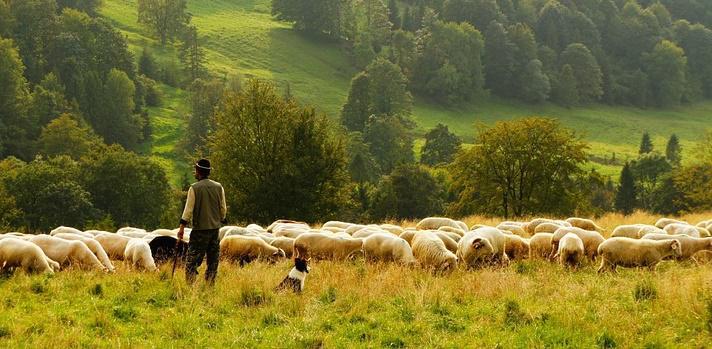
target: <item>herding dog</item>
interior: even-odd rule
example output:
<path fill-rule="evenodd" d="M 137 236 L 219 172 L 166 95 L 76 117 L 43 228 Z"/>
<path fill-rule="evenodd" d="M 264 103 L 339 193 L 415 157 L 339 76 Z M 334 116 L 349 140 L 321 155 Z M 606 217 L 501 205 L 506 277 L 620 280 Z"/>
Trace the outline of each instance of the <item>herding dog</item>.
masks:
<path fill-rule="evenodd" d="M 301 293 L 304 287 L 305 278 L 310 269 L 308 265 L 308 260 L 299 257 L 295 257 L 294 262 L 294 266 L 289 273 L 276 288 L 276 291 L 280 291 L 286 289 L 290 289 L 296 293 Z"/>

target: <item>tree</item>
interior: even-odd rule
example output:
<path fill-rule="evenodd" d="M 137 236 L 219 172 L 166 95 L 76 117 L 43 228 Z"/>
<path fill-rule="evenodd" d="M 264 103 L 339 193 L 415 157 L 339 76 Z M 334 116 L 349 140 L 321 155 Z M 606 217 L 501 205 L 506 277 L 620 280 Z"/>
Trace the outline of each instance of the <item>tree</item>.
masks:
<path fill-rule="evenodd" d="M 71 8 L 83 11 L 92 16 L 98 16 L 98 8 L 102 0 L 56 0 L 58 8 L 60 11 L 66 8 Z"/>
<path fill-rule="evenodd" d="M 356 38 L 353 48 L 353 58 L 355 66 L 359 69 L 363 69 L 367 66 L 373 61 L 376 56 L 376 54 L 373 49 L 373 45 L 371 41 L 370 36 L 365 34 L 359 34 Z"/>
<path fill-rule="evenodd" d="M 703 212 L 701 211 L 708 211 L 712 209 L 712 197 L 710 194 L 712 191 L 712 162 L 703 162 L 686 166 L 674 172 L 673 179 L 675 188 L 681 193 L 681 198 L 673 203 L 682 210 Z"/>
<path fill-rule="evenodd" d="M 681 156 L 681 148 L 678 137 L 674 133 L 670 137 L 666 146 L 666 150 L 665 152 L 666 158 L 672 165 L 676 166 L 680 166 Z"/>
<path fill-rule="evenodd" d="M 190 22 L 191 16 L 187 11 L 187 0 L 138 0 L 138 22 L 145 25 L 155 32 L 159 37 L 161 45 L 165 45 L 168 42 L 174 40 L 182 31 L 186 25 Z"/>
<path fill-rule="evenodd" d="M 65 113 L 72 113 L 77 112 L 76 105 L 72 105 L 66 100 L 64 87 L 59 81 L 57 77 L 54 73 L 48 73 L 39 84 L 35 85 L 32 94 L 32 103 L 30 107 L 30 113 L 35 121 L 39 132 L 39 128 L 46 125 L 52 120 Z"/>
<path fill-rule="evenodd" d="M 350 158 L 348 167 L 352 180 L 361 186 L 365 183 L 375 181 L 380 175 L 378 165 L 370 151 L 369 146 L 364 140 L 362 132 L 351 132 L 349 135 L 349 141 L 347 147 L 347 152 Z"/>
<path fill-rule="evenodd" d="M 544 101 L 548 98 L 551 88 L 548 76 L 542 71 L 542 65 L 541 61 L 534 59 L 528 63 L 521 77 L 521 80 L 526 83 L 521 84 L 520 87 L 522 91 L 522 98 L 526 101 L 532 103 L 540 103 Z"/>
<path fill-rule="evenodd" d="M 637 194 L 633 175 L 629 163 L 626 163 L 621 172 L 619 183 L 616 193 L 615 202 L 614 206 L 617 211 L 621 212 L 625 215 L 628 215 L 632 213 L 636 206 L 636 200 Z"/>
<path fill-rule="evenodd" d="M 634 177 L 638 196 L 638 201 L 641 208 L 652 211 L 655 204 L 653 194 L 659 187 L 666 175 L 670 173 L 672 168 L 664 157 L 653 153 L 649 153 L 630 163 L 630 169 Z"/>
<path fill-rule="evenodd" d="M 575 205 L 573 201 L 577 190 L 574 179 L 581 173 L 580 165 L 586 160 L 586 144 L 572 131 L 561 126 L 556 120 L 541 118 L 525 118 L 511 121 L 499 121 L 491 129 L 481 125 L 474 146 L 458 155 L 451 168 L 453 179 L 453 189 L 457 197 L 449 208 L 449 213 L 458 216 L 464 216 L 476 213 L 502 215 L 506 217 L 540 214 L 570 214 Z"/>
<path fill-rule="evenodd" d="M 314 34 L 320 34 L 339 39 L 345 34 L 345 27 L 349 19 L 347 15 L 352 3 L 350 0 L 272 0 L 272 8 L 271 13 L 279 20 L 294 22 L 294 27 L 296 30 L 303 31 Z"/>
<path fill-rule="evenodd" d="M 5 186 L 12 195 L 18 208 L 23 212 L 22 223 L 31 232 L 46 232 L 55 227 L 63 225 L 82 228 L 85 220 L 91 218 L 95 213 L 91 200 L 91 196 L 77 181 L 79 172 L 78 163 L 66 157 L 59 157 L 47 160 L 38 158 L 18 168 L 13 176 L 5 179 Z"/>
<path fill-rule="evenodd" d="M 652 96 L 658 106 L 667 106 L 680 104 L 685 90 L 686 82 L 687 59 L 683 50 L 672 42 L 667 40 L 661 40 L 655 47 L 651 53 L 645 56 L 647 63 L 647 67 L 646 71 L 650 79 Z"/>
<path fill-rule="evenodd" d="M 705 133 L 703 137 L 697 144 L 694 150 L 694 158 L 700 163 L 708 163 L 712 164 L 712 129 L 708 129 Z"/>
<path fill-rule="evenodd" d="M 412 33 L 402 30 L 396 30 L 393 34 L 391 45 L 390 59 L 392 62 L 400 67 L 404 75 L 409 79 L 412 77 L 416 58 L 417 48 L 414 35 Z"/>
<path fill-rule="evenodd" d="M 13 24 L 12 26 L 13 30 L 12 37 L 19 50 L 22 54 L 23 65 L 26 67 L 25 76 L 30 82 L 35 83 L 41 80 L 43 76 L 47 74 L 47 65 L 50 61 L 46 56 L 46 49 L 52 41 L 53 34 L 56 33 L 57 17 L 57 5 L 55 0 L 24 0 L 22 1 L 4 1 L 9 5 Z"/>
<path fill-rule="evenodd" d="M 461 140 L 454 133 L 450 132 L 447 126 L 439 123 L 425 135 L 425 144 L 421 151 L 421 163 L 433 166 L 440 164 L 447 164 L 451 162 L 456 154 L 460 149 L 461 145 Z"/>
<path fill-rule="evenodd" d="M 369 118 L 364 131 L 364 139 L 369 145 L 370 152 L 376 160 L 382 173 L 390 173 L 398 164 L 411 163 L 414 161 L 413 146 L 413 137 L 410 131 L 410 125 L 400 118 L 386 115 L 375 115 Z"/>
<path fill-rule="evenodd" d="M 369 90 L 370 110 L 372 114 L 382 114 L 396 116 L 409 116 L 411 111 L 412 98 L 407 88 L 408 82 L 406 78 L 399 67 L 386 59 L 379 57 L 366 68 L 369 81 Z"/>
<path fill-rule="evenodd" d="M 382 47 L 389 44 L 391 35 L 391 30 L 394 25 L 389 19 L 390 17 L 389 9 L 383 0 L 362 0 L 361 4 L 356 7 L 362 12 L 361 17 L 364 17 L 365 22 L 360 30 L 369 36 L 370 40 L 374 46 L 375 52 L 380 52 Z"/>
<path fill-rule="evenodd" d="M 346 102 L 342 108 L 341 115 L 341 123 L 348 131 L 362 131 L 371 112 L 370 103 L 370 97 L 369 78 L 365 72 L 361 72 L 352 79 L 348 97 Z"/>
<path fill-rule="evenodd" d="M 479 29 L 485 29 L 493 21 L 503 21 L 503 16 L 495 0 L 446 0 L 443 3 L 442 17 L 446 20 L 454 22 L 466 22 Z"/>
<path fill-rule="evenodd" d="M 426 169 L 414 164 L 397 166 L 390 175 L 382 177 L 371 196 L 371 205 L 369 209 L 371 218 L 378 221 L 389 219 L 415 219 L 442 214 L 444 189 Z"/>
<path fill-rule="evenodd" d="M 93 82 L 97 89 L 89 90 L 97 104 L 93 112 L 88 115 L 88 120 L 99 135 L 103 137 L 107 144 L 119 144 L 129 149 L 135 149 L 141 139 L 143 125 L 139 121 L 133 114 L 134 106 L 135 85 L 123 71 L 113 69 L 108 75 L 103 86 L 100 81 Z M 99 79 L 95 75 L 92 79 Z"/>
<path fill-rule="evenodd" d="M 25 156 L 30 155 L 25 153 L 26 131 L 30 125 L 26 115 L 29 92 L 27 81 L 23 75 L 25 68 L 12 40 L 0 38 L 0 157 L 11 155 Z"/>
<path fill-rule="evenodd" d="M 197 28 L 194 26 L 188 26 L 184 31 L 182 44 L 180 48 L 180 58 L 190 82 L 207 75 L 207 70 L 205 67 L 205 54 L 203 48 L 199 45 Z"/>
<path fill-rule="evenodd" d="M 585 103 L 597 101 L 603 94 L 602 86 L 602 73 L 596 59 L 585 45 L 579 43 L 575 43 L 568 46 L 561 54 L 561 65 L 570 65 L 573 70 L 573 73 L 576 79 L 576 83 L 580 101 Z"/>
<path fill-rule="evenodd" d="M 559 103 L 567 107 L 570 107 L 577 104 L 579 100 L 579 94 L 576 79 L 573 70 L 569 64 L 563 66 L 554 86 L 553 98 Z"/>
<path fill-rule="evenodd" d="M 84 156 L 89 154 L 92 150 L 97 149 L 103 144 L 101 140 L 89 126 L 80 123 L 77 117 L 69 114 L 62 114 L 42 129 L 42 133 L 37 141 L 37 148 L 39 153 L 49 157 L 61 155 L 67 155 L 73 159 L 77 160 Z"/>
<path fill-rule="evenodd" d="M 641 155 L 651 153 L 653 150 L 653 145 L 649 134 L 646 130 L 642 135 L 641 142 L 639 148 L 639 154 Z"/>
<path fill-rule="evenodd" d="M 230 208 L 230 216 L 239 221 L 270 222 L 277 218 L 291 217 L 309 222 L 324 221 L 335 217 L 349 201 L 348 159 L 342 138 L 335 135 L 332 126 L 326 116 L 317 114 L 313 108 L 300 106 L 292 99 L 278 96 L 273 85 L 257 80 L 250 80 L 240 92 L 228 94 L 217 116 L 217 128 L 210 138 L 209 148 L 213 163 L 218 164 L 214 175 L 225 187 Z"/>
<path fill-rule="evenodd" d="M 399 29 L 401 26 L 402 20 L 400 15 L 400 11 L 396 0 L 389 0 L 388 3 L 388 7 L 389 19 L 390 21 L 393 25 L 393 29 Z"/>
<path fill-rule="evenodd" d="M 486 86 L 494 93 L 501 96 L 506 96 L 511 95 L 513 87 L 512 80 L 514 72 L 515 66 L 514 56 L 515 46 L 509 39 L 505 28 L 500 22 L 492 21 L 488 26 L 485 35 L 485 53 L 484 57 L 485 77 Z"/>
<path fill-rule="evenodd" d="M 170 188 L 167 178 L 166 173 L 161 166 L 149 158 L 140 156 L 132 152 L 126 151 L 119 146 L 115 145 L 92 153 L 81 161 L 83 172 L 82 181 L 85 187 L 91 194 L 96 208 L 102 211 L 103 215 L 110 215 L 114 222 L 121 226 L 131 225 L 145 227 L 149 229 L 158 228 L 163 214 L 170 203 Z"/>
<path fill-rule="evenodd" d="M 209 136 L 216 129 L 215 120 L 216 109 L 220 104 L 225 91 L 225 85 L 222 81 L 216 80 L 211 80 L 195 79 L 189 88 L 190 96 L 191 113 L 188 117 L 188 124 L 186 132 L 184 149 L 190 154 L 193 154 L 196 150 L 200 150 L 204 147 Z"/>
<path fill-rule="evenodd" d="M 144 75 L 155 80 L 159 79 L 159 69 L 155 60 L 148 48 L 144 47 L 138 62 L 138 73 Z"/>

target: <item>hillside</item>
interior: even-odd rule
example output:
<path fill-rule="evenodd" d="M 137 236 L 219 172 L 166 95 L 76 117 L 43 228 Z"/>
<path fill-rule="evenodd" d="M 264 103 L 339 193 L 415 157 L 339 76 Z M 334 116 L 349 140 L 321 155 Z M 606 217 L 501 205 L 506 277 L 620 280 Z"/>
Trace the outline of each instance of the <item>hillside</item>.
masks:
<path fill-rule="evenodd" d="M 288 24 L 275 21 L 270 14 L 270 0 L 248 0 L 236 2 L 224 0 L 189 1 L 189 10 L 193 15 L 193 22 L 198 28 L 207 53 L 208 67 L 215 76 L 252 76 L 273 80 L 302 101 L 313 105 L 336 119 L 348 92 L 349 82 L 355 71 L 343 49 L 336 43 L 309 38 L 292 30 Z M 534 115 L 558 118 L 567 126 L 578 129 L 592 145 L 592 154 L 598 157 L 610 158 L 613 152 L 618 160 L 636 156 L 641 133 L 646 129 L 650 132 L 657 149 L 662 150 L 669 135 L 674 132 L 682 139 L 684 157 L 708 125 L 712 111 L 712 101 L 666 110 L 655 110 L 597 105 L 568 109 L 551 104 L 531 105 L 513 101 L 490 98 L 453 108 L 446 108 L 417 98 L 413 112 L 419 135 L 439 122 L 445 123 L 467 142 L 472 140 L 474 123 L 479 122 L 491 123 L 498 120 Z M 176 60 L 175 49 L 161 48 L 137 22 L 135 0 L 105 0 L 100 13 L 126 34 L 132 50 L 137 54 L 145 45 L 153 48 L 160 61 Z M 167 121 L 170 127 L 157 127 L 155 131 L 154 154 L 167 160 L 172 159 L 166 152 L 180 136 L 171 133 L 181 131 L 181 113 L 185 113 L 185 102 L 180 100 L 167 100 L 163 110 L 151 116 L 165 126 Z M 620 167 L 599 164 L 591 164 L 605 174 L 616 176 Z M 180 99 L 182 95 L 173 91 L 166 95 Z"/>

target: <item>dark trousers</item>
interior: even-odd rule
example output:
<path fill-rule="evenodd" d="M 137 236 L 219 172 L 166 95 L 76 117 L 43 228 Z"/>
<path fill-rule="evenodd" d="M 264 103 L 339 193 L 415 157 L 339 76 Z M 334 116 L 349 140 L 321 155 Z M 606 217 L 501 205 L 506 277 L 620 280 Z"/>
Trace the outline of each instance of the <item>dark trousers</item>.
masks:
<path fill-rule="evenodd" d="M 206 282 L 209 284 L 214 284 L 217 273 L 219 260 L 220 249 L 218 237 L 218 229 L 212 229 L 210 230 L 193 230 L 190 235 L 190 239 L 186 259 L 186 280 L 192 284 L 195 280 L 198 273 L 198 269 L 202 263 L 204 256 L 207 257 L 207 267 L 205 275 Z"/>

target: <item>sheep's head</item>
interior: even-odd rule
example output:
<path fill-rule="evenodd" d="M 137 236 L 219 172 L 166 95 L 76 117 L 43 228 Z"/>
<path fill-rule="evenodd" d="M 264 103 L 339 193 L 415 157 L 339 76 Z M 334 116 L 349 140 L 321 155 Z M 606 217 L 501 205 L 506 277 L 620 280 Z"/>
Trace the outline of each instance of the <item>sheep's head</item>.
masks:
<path fill-rule="evenodd" d="M 494 249 L 491 244 L 489 240 L 480 237 L 473 239 L 471 245 L 475 255 L 478 260 L 483 257 L 492 255 L 494 253 Z"/>
<path fill-rule="evenodd" d="M 670 245 L 671 250 L 673 251 L 673 255 L 676 257 L 678 257 L 682 255 L 681 249 L 681 245 L 679 241 L 677 240 L 671 240 Z"/>

